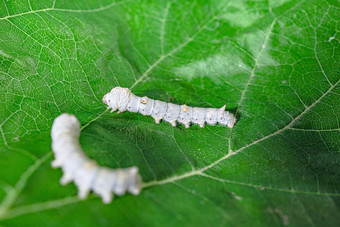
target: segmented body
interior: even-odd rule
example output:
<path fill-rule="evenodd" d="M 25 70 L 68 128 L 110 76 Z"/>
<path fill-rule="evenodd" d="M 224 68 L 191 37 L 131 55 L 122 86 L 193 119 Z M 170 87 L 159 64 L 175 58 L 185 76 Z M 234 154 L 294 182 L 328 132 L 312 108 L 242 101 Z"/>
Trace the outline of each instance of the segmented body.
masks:
<path fill-rule="evenodd" d="M 232 128 L 237 120 L 234 115 L 225 110 L 225 106 L 218 108 L 210 108 L 192 107 L 185 105 L 179 105 L 151 99 L 147 97 L 139 97 L 134 94 L 127 88 L 115 87 L 103 97 L 103 101 L 112 112 L 119 110 L 118 113 L 126 111 L 133 112 L 138 112 L 144 115 L 148 115 L 152 116 L 158 125 L 162 119 L 168 122 L 173 126 L 176 126 L 176 122 L 184 124 L 186 128 L 189 128 L 191 123 L 197 124 L 201 127 L 204 127 L 206 122 L 209 125 L 216 125 L 217 123 Z"/>
<path fill-rule="evenodd" d="M 52 142 L 52 148 L 54 153 L 55 159 L 52 163 L 52 168 L 62 167 L 63 175 L 60 182 L 63 186 L 73 180 L 79 191 L 77 196 L 81 199 L 85 199 L 91 190 L 100 196 L 101 196 L 104 203 L 110 203 L 113 197 L 112 192 L 118 195 L 123 195 L 127 191 L 135 195 L 139 194 L 141 189 L 141 179 L 137 167 L 133 167 L 122 169 L 112 169 L 100 166 L 94 161 L 89 159 L 82 150 L 78 140 L 80 133 L 80 126 L 79 122 L 75 116 L 70 114 L 63 114 L 56 118 L 53 124 L 51 132 Z"/>

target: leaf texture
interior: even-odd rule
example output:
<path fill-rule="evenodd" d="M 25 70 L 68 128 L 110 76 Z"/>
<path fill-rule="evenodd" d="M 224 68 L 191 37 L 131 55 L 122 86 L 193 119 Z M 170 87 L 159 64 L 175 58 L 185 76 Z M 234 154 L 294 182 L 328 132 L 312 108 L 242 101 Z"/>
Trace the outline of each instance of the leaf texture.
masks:
<path fill-rule="evenodd" d="M 47 1 L 0 1 L 0 161 L 0 225 L 63 226 L 123 225 L 128 226 L 204 226 L 208 225 L 249 226 L 338 226 L 340 222 L 340 132 L 340 82 L 339 1 L 300 1 L 296 0 L 244 1 L 221 0 L 217 1 L 79 1 L 53 0 Z M 144 182 L 142 193 L 138 196 L 127 195 L 115 198 L 111 204 L 105 206 L 95 194 L 83 202 L 78 199 L 74 183 L 64 187 L 59 184 L 61 169 L 51 169 L 52 152 L 49 133 L 54 118 L 65 112 L 75 114 L 82 124 L 81 143 L 85 152 L 100 164 L 112 168 L 138 166 Z M 237 116 L 238 121 L 232 130 L 222 126 L 207 126 L 202 129 L 197 126 L 186 129 L 181 125 L 174 128 L 167 123 L 156 125 L 151 117 L 132 113 L 110 114 L 100 99 L 115 86 L 128 87 L 137 95 L 174 103 L 205 107 L 219 107 L 224 105 Z"/>

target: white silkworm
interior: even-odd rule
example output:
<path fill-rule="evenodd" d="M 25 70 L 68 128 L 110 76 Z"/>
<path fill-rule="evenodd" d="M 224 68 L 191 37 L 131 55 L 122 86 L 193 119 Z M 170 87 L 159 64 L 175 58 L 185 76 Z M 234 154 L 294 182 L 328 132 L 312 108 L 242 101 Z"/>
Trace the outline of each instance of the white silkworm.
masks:
<path fill-rule="evenodd" d="M 78 188 L 78 197 L 81 199 L 85 199 L 91 190 L 95 193 L 102 197 L 102 201 L 105 203 L 110 203 L 113 197 L 112 192 L 113 192 L 117 195 L 123 195 L 127 191 L 135 195 L 139 194 L 141 190 L 141 179 L 137 167 L 133 167 L 122 169 L 112 169 L 100 166 L 94 161 L 89 159 L 82 150 L 82 149 L 79 143 L 80 127 L 79 122 L 75 116 L 70 114 L 62 114 L 55 119 L 51 130 L 52 144 L 52 148 L 54 152 L 55 160 L 52 161 L 52 168 L 62 167 L 63 175 L 60 182 L 63 186 L 73 180 Z"/>
<path fill-rule="evenodd" d="M 209 125 L 216 125 L 217 123 L 232 128 L 237 120 L 234 115 L 225 110 L 225 106 L 218 108 L 206 108 L 192 107 L 185 105 L 179 105 L 151 99 L 147 97 L 139 97 L 135 95 L 127 88 L 115 87 L 103 97 L 103 101 L 113 113 L 118 109 L 118 114 L 127 110 L 131 112 L 138 112 L 144 115 L 150 115 L 154 118 L 156 123 L 159 124 L 162 119 L 168 122 L 173 126 L 176 126 L 176 121 L 185 125 L 186 129 L 190 127 L 190 123 L 198 124 L 200 127 L 204 127 L 205 122 Z"/>

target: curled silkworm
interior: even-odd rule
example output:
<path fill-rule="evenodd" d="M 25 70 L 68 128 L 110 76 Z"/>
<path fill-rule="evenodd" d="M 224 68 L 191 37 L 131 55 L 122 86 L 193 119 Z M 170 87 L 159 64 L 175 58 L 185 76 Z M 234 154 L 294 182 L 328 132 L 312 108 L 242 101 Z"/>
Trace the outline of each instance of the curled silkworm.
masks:
<path fill-rule="evenodd" d="M 79 143 L 80 127 L 79 122 L 75 116 L 70 114 L 62 114 L 56 118 L 53 124 L 51 132 L 52 142 L 52 147 L 55 158 L 52 162 L 52 168 L 62 167 L 63 175 L 60 182 L 63 186 L 73 180 L 78 188 L 78 197 L 81 199 L 85 199 L 91 190 L 95 193 L 102 197 L 102 201 L 105 203 L 110 203 L 113 197 L 112 192 L 118 195 L 122 195 L 127 191 L 135 195 L 139 194 L 141 189 L 141 179 L 137 167 L 133 167 L 122 169 L 112 169 L 100 166 L 94 161 L 89 159 L 82 150 L 82 149 Z"/>
<path fill-rule="evenodd" d="M 186 128 L 190 128 L 190 123 L 198 124 L 200 127 L 204 127 L 205 123 L 209 125 L 214 125 L 218 123 L 225 126 L 232 128 L 237 120 L 234 115 L 225 110 L 226 105 L 219 108 L 208 108 L 192 107 L 185 105 L 179 105 L 151 99 L 147 97 L 139 97 L 134 94 L 127 88 L 115 87 L 103 97 L 103 101 L 113 113 L 118 109 L 118 114 L 127 110 L 131 112 L 138 112 L 144 115 L 150 115 L 154 118 L 156 123 L 159 124 L 162 119 L 168 122 L 173 126 L 176 126 L 176 122 L 184 124 Z"/>

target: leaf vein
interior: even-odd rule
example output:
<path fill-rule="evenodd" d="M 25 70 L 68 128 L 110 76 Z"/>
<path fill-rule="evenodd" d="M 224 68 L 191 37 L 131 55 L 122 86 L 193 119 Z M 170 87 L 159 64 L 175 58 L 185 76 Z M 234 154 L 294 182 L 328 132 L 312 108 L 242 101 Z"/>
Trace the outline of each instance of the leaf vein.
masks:
<path fill-rule="evenodd" d="M 241 148 L 235 151 L 231 151 L 227 154 L 210 164 L 206 166 L 199 169 L 193 171 L 187 172 L 181 175 L 175 176 L 162 180 L 158 181 L 154 181 L 148 182 L 143 184 L 143 188 L 169 183 L 189 177 L 196 175 L 200 175 L 205 171 L 215 166 L 221 162 L 227 159 L 256 144 L 274 136 L 277 135 L 293 126 L 295 122 L 296 122 L 310 110 L 326 96 L 330 93 L 332 89 L 336 87 L 340 82 L 340 80 L 339 80 L 332 86 L 322 95 L 313 103 L 309 106 L 292 120 L 292 121 L 282 128 L 272 133 Z"/>
<path fill-rule="evenodd" d="M 5 197 L 0 205 L 0 219 L 5 216 L 8 211 L 8 210 L 13 204 L 23 189 L 25 187 L 28 180 L 37 170 L 51 155 L 53 153 L 49 152 L 41 158 L 34 162 L 34 164 L 29 167 L 21 176 L 15 186 Z"/>

